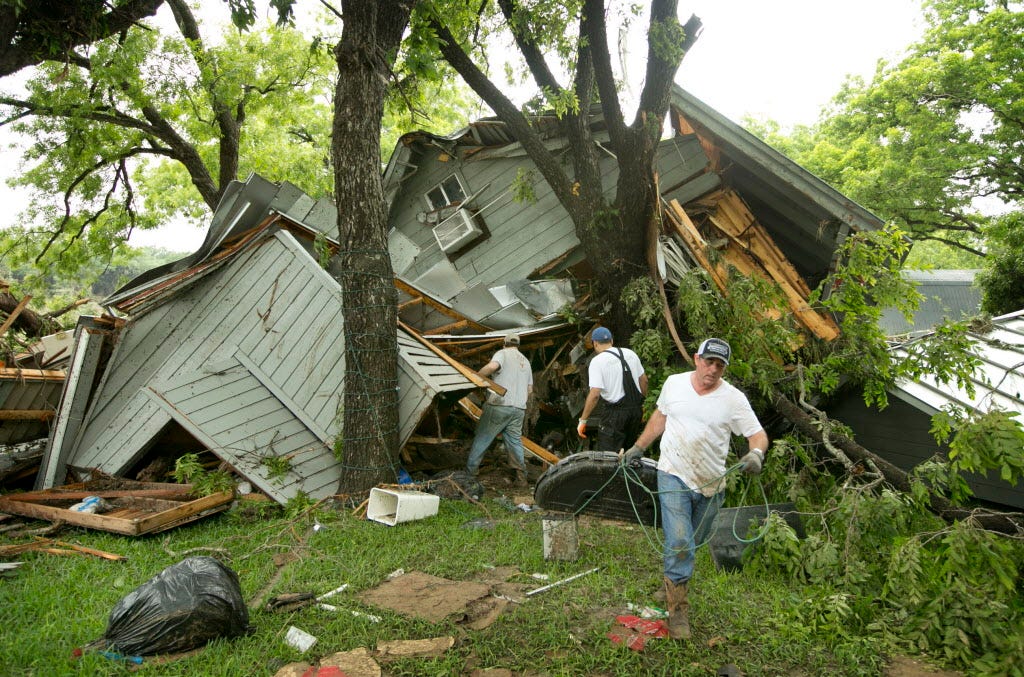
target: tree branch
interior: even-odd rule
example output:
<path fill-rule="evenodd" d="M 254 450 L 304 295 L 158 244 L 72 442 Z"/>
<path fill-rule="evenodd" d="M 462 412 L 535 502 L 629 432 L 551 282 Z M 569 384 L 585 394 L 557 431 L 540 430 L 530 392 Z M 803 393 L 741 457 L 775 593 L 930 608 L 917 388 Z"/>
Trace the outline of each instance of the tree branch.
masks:
<path fill-rule="evenodd" d="M 98 3 L 85 0 L 66 0 L 56 3 L 51 0 L 22 0 L 14 3 L 0 2 L 0 77 L 12 74 L 26 67 L 37 65 L 45 61 L 67 62 L 72 59 L 72 50 L 114 35 L 127 29 L 145 17 L 154 15 L 164 0 L 129 0 L 112 7 L 112 3 Z M 111 9 L 97 15 L 97 8 Z"/>
<path fill-rule="evenodd" d="M 439 49 L 450 65 L 462 76 L 465 81 L 496 113 L 500 119 L 508 125 L 511 132 L 533 159 L 555 194 L 563 204 L 571 204 L 576 201 L 570 181 L 556 158 L 544 145 L 525 117 L 472 61 L 440 18 L 430 17 L 429 23 L 440 39 Z"/>

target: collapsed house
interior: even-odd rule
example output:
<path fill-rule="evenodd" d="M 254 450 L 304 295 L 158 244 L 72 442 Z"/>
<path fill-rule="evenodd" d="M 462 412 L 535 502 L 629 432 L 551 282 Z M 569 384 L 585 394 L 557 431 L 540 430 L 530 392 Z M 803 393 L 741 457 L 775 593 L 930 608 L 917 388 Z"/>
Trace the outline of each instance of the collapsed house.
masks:
<path fill-rule="evenodd" d="M 586 279 L 589 272 L 572 221 L 519 143 L 501 121 L 486 118 L 446 138 L 418 131 L 401 137 L 383 175 L 389 206 L 389 249 L 397 278 L 465 317 L 458 323 L 408 295 L 400 306 L 403 319 L 444 343 L 443 335 L 479 332 L 479 327 L 504 328 L 543 322 L 570 298 L 564 278 Z M 838 247 L 851 232 L 879 229 L 883 221 L 677 86 L 673 90 L 669 115 L 675 134 L 660 143 L 656 166 L 668 224 L 662 238 L 661 259 L 686 267 L 703 266 L 721 286 L 724 282 L 724 264 L 733 265 L 742 273 L 765 275 L 776 281 L 786 294 L 796 319 L 815 334 L 830 339 L 838 333 L 833 321 L 808 306 L 807 294 L 835 267 Z M 533 120 L 553 153 L 568 146 L 554 116 Z M 614 190 L 617 166 L 610 153 L 602 162 L 606 191 Z M 599 115 L 594 115 L 594 139 L 599 144 L 609 139 Z M 723 256 L 708 257 L 710 247 Z"/>
<path fill-rule="evenodd" d="M 340 468 L 333 451 L 344 384 L 343 317 L 339 285 L 318 263 L 317 242 L 334 242 L 336 211 L 327 200 L 314 200 L 289 184 L 275 185 L 255 176 L 232 184 L 215 212 L 204 244 L 194 254 L 141 275 L 105 301 L 109 316 L 83 319 L 76 330 L 70 370 L 36 488 L 62 483 L 68 471 L 96 468 L 113 475 L 135 475 L 159 457 L 206 449 L 279 502 L 302 493 L 317 499 L 335 492 Z M 459 408 L 472 419 L 480 413 L 467 394 L 489 386 L 473 372 L 500 346 L 505 332 L 518 332 L 538 374 L 575 375 L 575 385 L 585 390 L 580 364 L 586 353 L 579 328 L 566 322 L 559 311 L 585 303 L 588 268 L 570 218 L 503 123 L 483 119 L 446 138 L 418 131 L 402 137 L 383 175 L 389 210 L 389 248 L 399 293 L 400 417 L 402 453 L 423 423 L 442 441 L 445 433 L 438 411 Z M 670 117 L 675 134 L 661 142 L 657 163 L 665 215 L 659 260 L 666 280 L 697 265 L 723 286 L 726 265 L 776 281 L 786 294 L 795 320 L 826 341 L 838 333 L 833 319 L 808 305 L 809 290 L 833 270 L 839 245 L 852 232 L 879 228 L 882 221 L 679 88 L 674 89 Z M 536 392 L 541 414 L 575 420 L 584 396 L 542 377 Z M 553 117 L 534 120 L 553 150 L 567 147 Z M 546 462 L 558 461 L 549 449 L 525 439 L 527 451 Z M 604 174 L 608 191 L 614 187 L 616 164 L 607 157 Z M 592 120 L 598 144 L 606 137 L 599 114 Z M 531 185 L 525 202 L 514 195 L 526 180 Z"/>

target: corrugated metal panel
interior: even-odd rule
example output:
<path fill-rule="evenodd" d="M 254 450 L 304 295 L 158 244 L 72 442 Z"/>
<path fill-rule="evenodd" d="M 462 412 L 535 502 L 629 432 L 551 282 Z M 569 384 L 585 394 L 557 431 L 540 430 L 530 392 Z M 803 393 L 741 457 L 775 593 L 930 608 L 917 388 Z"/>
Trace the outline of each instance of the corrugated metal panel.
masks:
<path fill-rule="evenodd" d="M 894 394 L 901 398 L 919 403 L 920 408 L 933 413 L 949 405 L 956 405 L 986 411 L 994 407 L 1019 412 L 1024 420 L 1024 310 L 993 319 L 993 329 L 982 334 L 972 333 L 972 350 L 981 360 L 981 364 L 970 377 L 976 391 L 973 397 L 955 383 L 940 383 L 932 377 L 927 375 L 915 381 L 901 380 L 893 390 Z M 896 356 L 907 355 L 907 347 L 912 342 L 908 342 L 894 348 Z"/>

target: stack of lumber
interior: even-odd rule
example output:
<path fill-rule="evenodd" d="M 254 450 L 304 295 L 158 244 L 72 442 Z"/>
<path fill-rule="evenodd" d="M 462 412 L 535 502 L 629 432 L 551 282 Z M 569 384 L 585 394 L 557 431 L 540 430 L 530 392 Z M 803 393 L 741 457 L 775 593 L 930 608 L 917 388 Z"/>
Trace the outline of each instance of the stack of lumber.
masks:
<path fill-rule="evenodd" d="M 681 239 L 696 262 L 707 271 L 719 290 L 725 292 L 728 266 L 732 266 L 745 276 L 757 275 L 776 283 L 782 291 L 796 320 L 809 331 L 823 340 L 831 341 L 839 335 L 839 328 L 830 316 L 811 307 L 808 301 L 810 290 L 805 281 L 775 244 L 765 229 L 755 218 L 741 197 L 733 189 L 724 189 L 705 196 L 699 203 L 707 215 L 706 232 L 710 230 L 708 238 L 704 236 L 681 205 L 675 201 L 670 202 L 665 210 L 666 223 Z M 708 255 L 711 246 L 707 240 L 721 238 L 725 243 L 717 248 L 720 256 Z"/>

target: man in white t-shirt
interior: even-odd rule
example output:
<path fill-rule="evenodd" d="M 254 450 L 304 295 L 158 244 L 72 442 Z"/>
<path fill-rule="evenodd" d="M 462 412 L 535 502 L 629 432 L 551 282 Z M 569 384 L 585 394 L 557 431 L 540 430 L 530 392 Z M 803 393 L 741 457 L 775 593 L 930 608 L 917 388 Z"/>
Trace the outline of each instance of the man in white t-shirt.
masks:
<path fill-rule="evenodd" d="M 669 615 L 669 635 L 675 639 L 688 639 L 690 635 L 688 615 L 688 582 L 693 575 L 696 545 L 708 532 L 724 497 L 726 462 L 732 434 L 746 437 L 749 451 L 740 459 L 745 473 L 760 473 L 769 439 L 744 394 L 721 378 L 732 356 L 728 342 L 718 338 L 707 338 L 694 355 L 694 371 L 672 375 L 666 381 L 658 398 L 657 407 L 635 444 L 624 454 L 623 463 L 631 463 L 640 458 L 648 446 L 659 436 L 658 487 L 664 537 L 664 582 Z"/>
<path fill-rule="evenodd" d="M 648 380 L 639 357 L 630 349 L 614 347 L 611 331 L 605 327 L 597 327 L 591 335 L 595 353 L 588 366 L 588 377 L 589 391 L 578 424 L 577 432 L 580 437 L 585 438 L 588 419 L 601 401 L 600 424 L 594 449 L 605 451 L 622 451 L 627 440 L 635 439 L 642 429 L 643 415 L 642 404 L 647 391 Z"/>
<path fill-rule="evenodd" d="M 484 454 L 497 435 L 501 433 L 506 448 L 512 455 L 516 464 L 516 484 L 521 487 L 527 486 L 522 438 L 522 428 L 528 401 L 532 394 L 533 376 L 530 360 L 519 351 L 520 337 L 514 333 L 506 336 L 503 342 L 504 347 L 493 356 L 491 361 L 479 370 L 480 376 L 489 377 L 493 375 L 493 380 L 506 389 L 504 396 L 489 391 L 470 450 L 467 463 L 467 472 L 476 477 Z"/>

